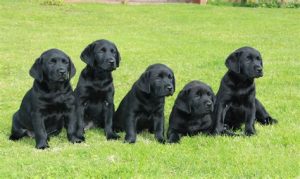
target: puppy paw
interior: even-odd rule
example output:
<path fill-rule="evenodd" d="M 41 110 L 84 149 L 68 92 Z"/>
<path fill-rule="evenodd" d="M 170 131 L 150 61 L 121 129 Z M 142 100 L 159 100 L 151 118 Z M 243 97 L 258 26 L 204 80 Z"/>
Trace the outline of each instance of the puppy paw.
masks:
<path fill-rule="evenodd" d="M 43 149 L 49 148 L 49 146 L 47 142 L 45 141 L 41 142 L 39 142 L 36 146 L 37 149 L 40 149 L 45 150 Z"/>
<path fill-rule="evenodd" d="M 169 139 L 167 142 L 171 144 L 174 144 L 179 143 L 180 140 L 178 139 L 173 140 L 175 139 Z"/>
<path fill-rule="evenodd" d="M 156 139 L 159 143 L 164 144 L 165 144 L 165 139 L 163 138 L 158 138 Z"/>
<path fill-rule="evenodd" d="M 69 138 L 68 136 L 69 141 L 74 144 L 75 143 L 80 143 L 85 141 L 85 138 L 83 136 L 79 137 L 74 136 L 70 136 Z"/>
<path fill-rule="evenodd" d="M 232 131 L 228 130 L 224 130 L 223 132 L 222 130 L 222 135 L 231 136 L 238 136 L 240 135 L 236 134 Z"/>
<path fill-rule="evenodd" d="M 120 138 L 121 137 L 117 134 L 113 132 L 108 134 L 107 134 L 106 138 L 107 136 L 107 140 L 116 140 Z"/>
<path fill-rule="evenodd" d="M 136 139 L 132 137 L 125 137 L 125 139 L 124 143 L 128 143 L 132 144 L 136 142 Z"/>
<path fill-rule="evenodd" d="M 20 137 L 13 135 L 12 134 L 9 138 L 9 140 L 15 141 L 20 139 Z"/>
<path fill-rule="evenodd" d="M 219 135 L 223 134 L 223 130 L 214 129 L 211 133 L 213 135 Z"/>
<path fill-rule="evenodd" d="M 255 130 L 251 129 L 246 129 L 245 132 L 246 137 L 247 136 L 251 136 L 255 134 Z"/>
<path fill-rule="evenodd" d="M 268 117 L 264 119 L 261 123 L 263 125 L 271 125 L 276 124 L 279 122 L 277 120 L 272 118 L 273 117 Z"/>
<path fill-rule="evenodd" d="M 83 143 L 85 141 L 85 137 L 83 136 L 77 136 Z"/>
<path fill-rule="evenodd" d="M 179 135 L 175 134 L 170 134 L 170 135 L 167 142 L 170 143 L 179 143 L 180 139 Z"/>

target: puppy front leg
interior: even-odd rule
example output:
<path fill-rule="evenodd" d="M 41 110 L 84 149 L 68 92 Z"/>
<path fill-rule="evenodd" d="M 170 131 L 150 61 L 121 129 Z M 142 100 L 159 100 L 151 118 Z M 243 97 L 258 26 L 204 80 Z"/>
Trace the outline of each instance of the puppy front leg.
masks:
<path fill-rule="evenodd" d="M 254 126 L 255 122 L 255 103 L 253 102 L 250 106 L 246 108 L 246 114 L 245 118 L 246 116 L 245 131 L 245 135 L 250 136 L 255 134 L 255 130 Z"/>
<path fill-rule="evenodd" d="M 112 129 L 112 125 L 114 109 L 114 105 L 113 103 L 109 103 L 105 101 L 104 104 L 104 111 L 105 115 L 104 113 L 105 130 L 107 140 L 115 140 L 120 138 L 120 136 L 115 133 Z"/>
<path fill-rule="evenodd" d="M 163 143 L 165 143 L 164 134 L 164 117 L 163 112 L 159 112 L 157 115 L 153 116 L 154 124 L 154 128 L 155 138 L 156 138 L 158 142 Z"/>
<path fill-rule="evenodd" d="M 136 126 L 137 120 L 135 116 L 127 116 L 127 118 L 125 120 L 125 130 L 126 134 L 125 137 L 125 141 L 123 142 L 130 143 L 135 143 L 136 141 L 136 134 L 137 136 Z"/>
<path fill-rule="evenodd" d="M 81 114 L 83 113 L 82 109 L 76 110 L 75 107 L 71 109 L 71 111 L 68 116 L 69 120 L 67 131 L 68 140 L 73 143 L 80 143 L 84 141 L 85 139 L 83 135 L 83 131 L 84 127 L 83 125 L 79 125 L 81 120 L 82 121 L 84 120 L 80 117 L 84 116 Z M 78 114 L 80 115 L 75 115 Z"/>
<path fill-rule="evenodd" d="M 32 123 L 35 135 L 36 144 L 36 148 L 39 149 L 44 149 L 49 148 L 49 146 L 47 140 L 47 133 L 45 127 L 44 120 L 41 116 L 41 115 L 36 112 L 34 112 L 32 116 Z"/>

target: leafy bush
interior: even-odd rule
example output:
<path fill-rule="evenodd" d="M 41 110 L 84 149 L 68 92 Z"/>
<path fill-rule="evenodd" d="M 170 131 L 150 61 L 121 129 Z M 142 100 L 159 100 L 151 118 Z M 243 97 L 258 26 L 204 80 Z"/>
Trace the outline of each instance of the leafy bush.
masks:
<path fill-rule="evenodd" d="M 62 6 L 64 4 L 64 0 L 44 0 L 40 3 L 43 5 L 47 5 L 58 6 Z"/>
<path fill-rule="evenodd" d="M 250 7 L 258 7 L 275 8 L 299 8 L 300 6 L 300 1 L 298 0 L 243 0 L 208 0 L 209 5 L 210 4 L 217 5 L 224 5 Z"/>

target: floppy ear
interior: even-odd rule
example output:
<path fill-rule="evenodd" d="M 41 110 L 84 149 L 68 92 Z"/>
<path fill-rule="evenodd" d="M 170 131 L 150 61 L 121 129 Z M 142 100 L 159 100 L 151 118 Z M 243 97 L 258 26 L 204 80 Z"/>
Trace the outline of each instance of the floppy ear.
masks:
<path fill-rule="evenodd" d="M 139 79 L 137 83 L 137 87 L 142 91 L 148 94 L 150 93 L 150 74 L 151 72 L 149 71 L 147 71 L 143 73 Z"/>
<path fill-rule="evenodd" d="M 175 80 L 175 76 L 173 72 L 174 71 L 170 71 L 172 72 L 173 79 L 172 84 L 173 82 L 174 93 L 175 91 L 176 87 L 175 83 L 176 85 Z"/>
<path fill-rule="evenodd" d="M 43 77 L 42 62 L 42 58 L 40 57 L 38 58 L 37 58 L 35 62 L 31 68 L 29 72 L 30 75 L 36 80 L 40 82 L 43 81 Z"/>
<path fill-rule="evenodd" d="M 93 43 L 89 45 L 82 51 L 84 52 L 82 52 L 80 57 L 82 61 L 91 66 L 95 65 L 94 64 L 94 57 L 93 52 L 95 45 L 94 43 Z"/>
<path fill-rule="evenodd" d="M 230 70 L 236 73 L 240 73 L 240 57 L 243 52 L 241 51 L 236 51 L 232 53 L 227 57 L 225 64 L 229 70 Z"/>
<path fill-rule="evenodd" d="M 191 90 L 189 89 L 185 90 L 184 90 L 179 93 L 178 98 L 176 101 L 175 106 L 180 110 L 189 114 L 191 113 L 191 107 L 188 101 L 188 97 L 189 95 Z"/>
<path fill-rule="evenodd" d="M 69 69 L 70 77 L 69 76 L 70 79 L 75 76 L 76 72 L 76 69 L 71 59 L 70 58 L 71 57 L 67 57 L 69 58 Z"/>
<path fill-rule="evenodd" d="M 213 104 L 215 104 L 216 100 L 216 96 L 211 88 L 210 88 L 212 96 Z"/>
<path fill-rule="evenodd" d="M 116 64 L 118 68 L 121 60 L 121 57 L 119 52 L 117 48 L 115 46 L 117 54 L 116 60 Z"/>

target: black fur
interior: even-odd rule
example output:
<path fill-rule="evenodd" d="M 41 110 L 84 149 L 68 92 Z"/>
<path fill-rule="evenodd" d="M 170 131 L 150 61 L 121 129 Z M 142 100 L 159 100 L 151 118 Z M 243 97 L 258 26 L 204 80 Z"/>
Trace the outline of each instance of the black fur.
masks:
<path fill-rule="evenodd" d="M 87 65 L 82 71 L 75 91 L 76 103 L 76 108 L 78 119 L 77 121 L 70 121 L 68 132 L 68 137 L 71 142 L 80 142 L 84 141 L 84 130 L 94 127 L 99 127 L 104 128 L 107 139 L 118 139 L 119 137 L 112 129 L 112 121 L 114 110 L 114 89 L 112 73 L 119 65 L 121 58 L 118 50 L 114 43 L 106 40 L 97 40 L 87 46 L 81 54 L 81 58 Z"/>
<path fill-rule="evenodd" d="M 51 49 L 44 52 L 35 62 L 30 70 L 30 75 L 35 79 L 32 88 L 27 92 L 22 101 L 20 108 L 13 116 L 12 129 L 10 139 L 13 140 L 17 140 L 25 136 L 34 136 L 36 141 L 36 148 L 40 149 L 44 149 L 48 147 L 49 136 L 60 133 L 65 123 L 69 120 L 73 120 L 76 118 L 75 111 L 75 100 L 70 83 L 70 79 L 75 75 L 76 70 L 70 58 L 63 52 L 57 49 Z"/>
<path fill-rule="evenodd" d="M 263 65 L 261 55 L 256 49 L 249 47 L 243 47 L 238 49 L 228 56 L 225 63 L 229 71 L 223 77 L 217 96 L 214 113 L 214 129 L 213 133 L 218 134 L 224 133 L 227 129 L 231 129 L 235 130 L 240 128 L 243 123 L 245 123 L 245 134 L 249 136 L 255 134 L 255 129 L 254 124 L 256 119 L 263 124 L 270 124 L 277 123 L 277 120 L 273 119 L 266 111 L 262 104 L 255 98 L 255 86 L 254 79 L 263 76 Z"/>
<path fill-rule="evenodd" d="M 134 84 L 131 89 L 123 99 L 120 104 L 115 114 L 114 119 L 114 127 L 117 131 L 121 131 L 125 130 L 126 134 L 125 138 L 125 142 L 131 143 L 135 143 L 136 139 L 136 134 L 144 129 L 148 129 L 151 133 L 154 132 L 155 134 L 155 138 L 161 143 L 165 143 L 164 134 L 164 111 L 165 97 L 173 94 L 175 90 L 175 79 L 173 71 L 165 65 L 161 64 L 156 64 L 149 66 L 146 70 L 141 76 Z"/>
<path fill-rule="evenodd" d="M 207 134 L 211 131 L 212 120 L 211 116 L 213 111 L 215 96 L 210 86 L 209 86 L 202 82 L 198 81 L 192 81 L 183 88 L 178 95 L 173 107 L 172 111 L 170 115 L 168 133 L 167 131 L 168 142 L 173 143 L 179 142 L 181 136 L 187 135 L 192 136 L 197 134 L 201 132 Z"/>

